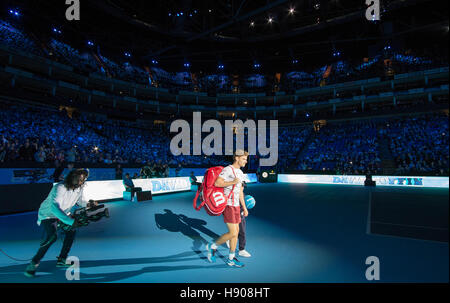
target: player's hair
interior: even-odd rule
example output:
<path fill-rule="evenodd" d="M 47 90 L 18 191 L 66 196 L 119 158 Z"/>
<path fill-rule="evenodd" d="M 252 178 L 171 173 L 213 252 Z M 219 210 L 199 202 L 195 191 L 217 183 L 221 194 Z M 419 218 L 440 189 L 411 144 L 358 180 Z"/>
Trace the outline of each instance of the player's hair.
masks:
<path fill-rule="evenodd" d="M 235 162 L 237 157 L 243 156 L 247 156 L 250 154 L 246 151 L 240 150 L 236 150 L 233 154 L 232 160 L 233 158 L 233 163 Z"/>
<path fill-rule="evenodd" d="M 86 176 L 86 179 L 89 175 L 89 174 L 88 170 L 82 168 L 80 169 L 75 169 L 71 170 L 65 178 L 64 181 L 64 186 L 69 190 L 74 190 L 79 187 L 78 181 L 81 176 Z"/>

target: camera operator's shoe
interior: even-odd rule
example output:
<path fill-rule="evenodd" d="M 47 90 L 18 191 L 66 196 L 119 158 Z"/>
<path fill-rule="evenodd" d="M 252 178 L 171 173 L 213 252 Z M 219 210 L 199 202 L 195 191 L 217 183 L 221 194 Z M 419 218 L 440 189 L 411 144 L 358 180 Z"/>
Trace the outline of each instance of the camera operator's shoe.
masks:
<path fill-rule="evenodd" d="M 64 258 L 57 257 L 57 260 L 56 267 L 62 267 L 66 268 L 71 267 L 71 264 L 66 264 L 66 259 Z"/>
<path fill-rule="evenodd" d="M 207 254 L 207 258 L 209 262 L 213 263 L 217 260 L 216 259 L 215 255 L 216 249 L 214 249 L 210 248 L 210 244 L 207 244 L 206 246 Z"/>
<path fill-rule="evenodd" d="M 39 263 L 35 264 L 32 260 L 28 265 L 24 273 L 24 275 L 30 278 L 34 277 L 36 272 L 36 270 L 39 265 Z"/>

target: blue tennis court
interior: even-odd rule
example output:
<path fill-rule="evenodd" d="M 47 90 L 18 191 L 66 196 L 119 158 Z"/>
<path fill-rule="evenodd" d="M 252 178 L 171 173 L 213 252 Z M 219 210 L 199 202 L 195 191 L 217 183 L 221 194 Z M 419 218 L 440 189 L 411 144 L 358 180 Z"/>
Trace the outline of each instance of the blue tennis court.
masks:
<path fill-rule="evenodd" d="M 79 229 L 70 255 L 80 258 L 80 281 L 67 281 L 64 269 L 55 267 L 56 259 L 62 244 L 61 238 L 49 250 L 39 267 L 35 278 L 27 278 L 22 274 L 28 262 L 13 261 L 0 253 L 0 282 L 27 282 L 38 283 L 61 282 L 156 282 L 191 282 L 296 282 L 368 282 L 365 277 L 367 256 L 377 256 L 380 262 L 380 282 L 448 282 L 449 252 L 448 242 L 440 242 L 390 236 L 367 234 L 367 225 L 369 188 L 353 186 L 288 184 L 250 184 L 245 193 L 255 196 L 257 203 L 247 219 L 247 250 L 252 254 L 251 258 L 239 258 L 246 266 L 242 268 L 231 268 L 225 264 L 224 259 L 228 253 L 226 246 L 219 248 L 220 258 L 213 264 L 206 261 L 205 244 L 226 231 L 222 217 L 211 217 L 203 210 L 196 212 L 192 206 L 193 191 L 152 197 L 154 201 L 138 204 L 124 201 L 107 203 L 111 217 Z M 30 259 L 38 247 L 42 231 L 36 224 L 37 213 L 34 212 L 0 217 L 0 248 L 17 259 Z"/>

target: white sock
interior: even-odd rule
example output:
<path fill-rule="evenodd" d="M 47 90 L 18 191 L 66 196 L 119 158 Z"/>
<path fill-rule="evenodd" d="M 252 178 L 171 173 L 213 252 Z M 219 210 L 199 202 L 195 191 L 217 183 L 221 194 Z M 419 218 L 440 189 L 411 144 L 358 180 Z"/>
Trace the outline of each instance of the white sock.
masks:
<path fill-rule="evenodd" d="M 214 241 L 211 245 L 211 249 L 217 249 L 217 246 L 215 242 Z"/>
<path fill-rule="evenodd" d="M 234 253 L 229 253 L 229 259 L 232 260 L 235 258 L 235 253 L 233 252 Z"/>

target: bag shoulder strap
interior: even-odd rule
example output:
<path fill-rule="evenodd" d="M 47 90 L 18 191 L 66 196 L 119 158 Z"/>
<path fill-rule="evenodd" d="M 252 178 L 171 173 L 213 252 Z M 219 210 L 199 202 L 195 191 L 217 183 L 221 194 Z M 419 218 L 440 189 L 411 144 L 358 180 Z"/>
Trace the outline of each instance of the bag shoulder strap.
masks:
<path fill-rule="evenodd" d="M 228 197 L 227 198 L 227 202 L 228 200 L 232 194 L 233 196 L 233 203 L 234 201 L 234 189 L 236 184 L 234 184 L 230 193 Z M 234 169 L 231 164 L 230 166 L 229 164 L 229 166 L 232 170 L 235 177 L 235 178 L 237 177 L 235 173 Z"/>

